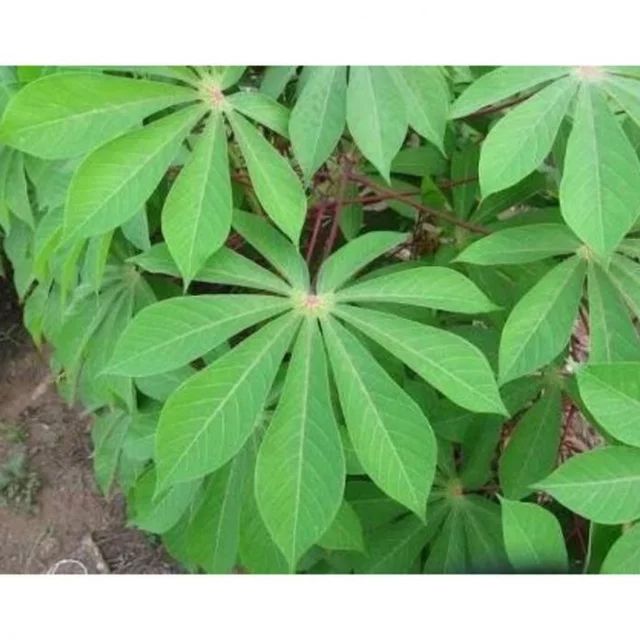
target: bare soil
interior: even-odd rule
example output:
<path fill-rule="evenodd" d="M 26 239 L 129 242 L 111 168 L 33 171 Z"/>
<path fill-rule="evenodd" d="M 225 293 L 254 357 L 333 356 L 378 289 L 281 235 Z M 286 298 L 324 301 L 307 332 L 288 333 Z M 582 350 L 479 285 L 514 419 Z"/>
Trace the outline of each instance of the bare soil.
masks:
<path fill-rule="evenodd" d="M 31 573 L 175 573 L 180 571 L 157 542 L 140 531 L 126 527 L 123 496 L 102 497 L 93 479 L 89 430 L 91 418 L 84 415 L 79 408 L 69 407 L 58 397 L 44 355 L 36 349 L 21 325 L 21 311 L 7 280 L 0 278 L 0 573 L 20 574 Z"/>

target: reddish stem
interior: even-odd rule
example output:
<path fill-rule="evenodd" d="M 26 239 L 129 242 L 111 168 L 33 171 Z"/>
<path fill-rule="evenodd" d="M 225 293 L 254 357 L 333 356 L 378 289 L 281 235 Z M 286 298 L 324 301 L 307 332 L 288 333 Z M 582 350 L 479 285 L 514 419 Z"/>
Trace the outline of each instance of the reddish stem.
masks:
<path fill-rule="evenodd" d="M 314 222 L 306 254 L 306 261 L 309 265 L 317 242 L 323 217 L 326 210 L 326 203 L 322 203 L 317 206 L 315 214 Z"/>

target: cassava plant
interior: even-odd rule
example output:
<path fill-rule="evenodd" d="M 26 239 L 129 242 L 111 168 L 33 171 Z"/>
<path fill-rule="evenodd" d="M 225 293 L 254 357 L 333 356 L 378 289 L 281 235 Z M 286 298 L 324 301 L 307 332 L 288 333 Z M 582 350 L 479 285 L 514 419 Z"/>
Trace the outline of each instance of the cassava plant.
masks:
<path fill-rule="evenodd" d="M 24 322 L 37 344 L 47 348 L 60 393 L 96 414 L 92 430 L 96 481 L 103 492 L 125 492 L 130 524 L 160 536 L 167 549 L 190 571 L 272 573 L 640 572 L 640 263 L 640 68 L 629 67 L 214 67 L 0 68 L 0 229 L 16 289 L 24 305 Z"/>

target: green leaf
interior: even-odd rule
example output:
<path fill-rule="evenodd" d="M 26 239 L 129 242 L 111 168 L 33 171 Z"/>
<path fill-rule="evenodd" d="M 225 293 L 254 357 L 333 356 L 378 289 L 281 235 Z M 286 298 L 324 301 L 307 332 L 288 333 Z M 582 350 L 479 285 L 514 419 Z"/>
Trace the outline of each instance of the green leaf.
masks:
<path fill-rule="evenodd" d="M 269 323 L 206 368 L 198 372 L 176 390 L 166 402 L 161 413 L 156 440 L 156 461 L 160 490 L 175 483 L 201 477 L 221 467 L 239 451 L 252 432 L 282 360 L 296 330 L 299 318 L 290 313 Z"/>
<path fill-rule="evenodd" d="M 563 535 L 560 525 L 553 514 L 539 505 L 501 499 L 503 533 L 506 551 L 511 564 L 516 571 L 522 573 L 565 573 L 568 569 L 568 559 Z"/>
<path fill-rule="evenodd" d="M 551 257 L 576 252 L 582 244 L 564 224 L 550 223 L 540 223 L 496 231 L 468 246 L 454 261 L 482 265 L 497 265 L 520 264 L 538 261 Z"/>
<path fill-rule="evenodd" d="M 574 118 L 574 125 L 568 140 L 563 174 L 559 194 L 562 214 L 568 224 L 579 237 L 600 255 L 607 255 L 617 246 L 636 220 L 640 211 L 640 161 L 626 136 L 610 110 L 600 89 L 592 83 L 584 83 L 581 88 Z"/>
<path fill-rule="evenodd" d="M 92 73 L 66 71 L 61 73 L 45 76 L 26 85 L 9 103 L 0 126 L 0 140 L 30 154 L 50 159 L 65 158 L 84 154 L 124 133 L 155 112 L 177 104 L 195 100 L 198 96 L 194 90 L 171 84 Z"/>
<path fill-rule="evenodd" d="M 471 411 L 507 414 L 506 409 L 501 400 L 491 367 L 482 352 L 469 342 L 454 334 L 393 315 L 357 307 L 339 305 L 335 310 L 335 314 L 377 342 L 421 376 L 425 380 L 453 401 Z"/>
<path fill-rule="evenodd" d="M 265 220 L 256 215 L 251 214 L 238 210 L 234 210 L 232 223 L 235 230 L 242 236 L 261 254 L 272 264 L 275 268 L 295 289 L 305 291 L 309 290 L 309 272 L 306 263 L 294 245 Z"/>
<path fill-rule="evenodd" d="M 628 530 L 619 538 L 618 538 L 609 551 L 603 562 L 600 573 L 605 574 L 631 574 L 636 575 L 640 573 L 640 525 L 636 524 Z"/>
<path fill-rule="evenodd" d="M 241 510 L 250 480 L 249 452 L 244 448 L 236 457 L 212 475 L 206 482 L 203 499 L 190 524 L 187 533 L 187 540 L 191 556 L 204 569 L 209 573 L 220 574 L 230 573 L 236 564 L 240 539 Z"/>
<path fill-rule="evenodd" d="M 422 572 L 430 574 L 461 574 L 466 572 L 467 566 L 467 548 L 464 522 L 462 512 L 459 508 L 454 507 L 448 514 L 440 531 L 434 539 L 430 547 L 430 550 Z"/>
<path fill-rule="evenodd" d="M 640 265 L 636 262 L 624 256 L 618 255 L 614 255 L 610 264 L 609 275 L 619 290 L 628 306 L 630 307 L 635 317 L 640 317 Z"/>
<path fill-rule="evenodd" d="M 230 229 L 232 213 L 232 198 L 227 151 L 226 135 L 221 115 L 213 114 L 204 132 L 198 141 L 191 156 L 180 173 L 166 199 L 162 212 L 162 232 L 170 252 L 179 268 L 187 286 L 212 254 L 224 244 Z"/>
<path fill-rule="evenodd" d="M 416 66 L 407 66 L 394 69 L 394 76 L 397 80 L 404 97 L 404 101 L 409 125 L 422 136 L 434 144 L 444 153 L 444 136 L 447 123 L 450 97 L 446 79 L 441 69 L 436 67 Z"/>
<path fill-rule="evenodd" d="M 346 483 L 345 497 L 358 516 L 366 530 L 372 529 L 396 519 L 400 514 L 406 514 L 406 508 L 390 498 L 379 489 L 373 482 L 362 480 L 352 480 Z"/>
<path fill-rule="evenodd" d="M 335 294 L 336 302 L 365 302 L 405 304 L 462 313 L 483 313 L 498 309 L 473 282 L 457 271 L 443 267 L 414 267 L 353 283 Z"/>
<path fill-rule="evenodd" d="M 287 84 L 296 75 L 296 66 L 271 66 L 266 68 L 261 80 L 260 91 L 276 100 L 284 91 Z"/>
<path fill-rule="evenodd" d="M 152 193 L 177 153 L 184 139 L 203 113 L 203 107 L 194 106 L 157 120 L 148 126 L 135 130 L 101 146 L 85 158 L 76 171 L 69 187 L 64 218 L 64 235 L 66 241 L 102 234 L 124 223 L 138 212 Z"/>
<path fill-rule="evenodd" d="M 308 78 L 292 111 L 289 126 L 293 149 L 307 182 L 334 150 L 344 131 L 346 115 L 346 67 L 310 67 Z"/>
<path fill-rule="evenodd" d="M 98 486 L 104 495 L 108 494 L 112 486 L 122 448 L 130 422 L 130 416 L 120 411 L 113 411 L 100 415 L 94 423 L 91 432 L 91 437 L 93 445 L 93 466 Z"/>
<path fill-rule="evenodd" d="M 215 294 L 172 298 L 158 302 L 142 309 L 129 324 L 119 339 L 108 367 L 108 373 L 140 377 L 169 371 L 188 363 L 214 348 L 230 337 L 249 327 L 284 311 L 289 305 L 287 300 L 272 296 L 236 294 Z"/>
<path fill-rule="evenodd" d="M 365 67 L 351 66 L 347 96 L 346 118 L 349 130 L 355 142 L 362 153 L 376 168 L 389 183 L 391 162 L 400 149 L 406 135 L 408 122 L 404 101 L 397 88 L 390 70 L 385 67 Z"/>
<path fill-rule="evenodd" d="M 297 245 L 305 218 L 307 204 L 306 195 L 298 178 L 287 160 L 274 149 L 254 126 L 238 113 L 230 112 L 227 116 L 231 125 L 237 142 L 242 152 L 256 196 L 268 215 L 283 232 Z"/>
<path fill-rule="evenodd" d="M 285 556 L 292 572 L 300 558 L 327 530 L 336 516 L 344 493 L 345 465 L 342 443 L 332 408 L 326 359 L 317 321 L 309 317 L 303 324 L 297 338 L 278 405 L 259 450 L 256 466 L 255 481 L 256 498 L 261 515 L 272 537 Z"/>
<path fill-rule="evenodd" d="M 602 524 L 616 524 L 629 522 L 640 518 L 640 450 L 622 446 L 609 446 L 579 454 L 571 458 L 535 487 L 550 494 L 567 508 L 586 518 Z"/>
<path fill-rule="evenodd" d="M 603 268 L 593 262 L 589 262 L 588 287 L 590 337 L 589 363 L 624 361 L 640 361 L 640 339 L 625 304 L 610 278 Z"/>
<path fill-rule="evenodd" d="M 499 379 L 501 384 L 533 372 L 552 361 L 566 347 L 572 331 L 581 298 L 586 265 L 580 257 L 575 256 L 566 260 L 552 269 L 520 299 L 511 312 L 505 324 L 500 342 L 499 363 Z"/>
<path fill-rule="evenodd" d="M 453 119 L 464 117 L 486 106 L 495 104 L 513 95 L 568 74 L 568 67 L 559 67 L 509 66 L 501 67 L 481 76 L 462 93 L 452 106 L 449 117 Z"/>
<path fill-rule="evenodd" d="M 601 86 L 619 105 L 632 119 L 636 124 L 640 126 L 640 83 L 636 80 L 626 78 L 607 74 L 603 79 Z"/>
<path fill-rule="evenodd" d="M 343 501 L 335 518 L 328 529 L 317 543 L 324 549 L 333 550 L 355 551 L 364 552 L 365 548 L 362 525 L 358 516 L 353 507 L 346 500 Z"/>
<path fill-rule="evenodd" d="M 380 256 L 408 239 L 408 234 L 389 231 L 374 231 L 360 236 L 337 250 L 324 261 L 319 271 L 317 281 L 317 293 L 323 293 L 340 288 L 365 266 Z"/>
<path fill-rule="evenodd" d="M 436 443 L 429 423 L 412 399 L 395 383 L 367 350 L 345 329 L 335 320 L 328 318 L 322 321 L 323 331 L 342 408 L 349 434 L 358 458 L 372 480 L 390 496 L 424 518 L 427 499 L 435 471 Z"/>
<path fill-rule="evenodd" d="M 578 82 L 574 77 L 570 77 L 552 83 L 524 103 L 516 107 L 498 121 L 490 131 L 483 143 L 480 157 L 479 170 L 480 186 L 483 197 L 505 189 L 517 183 L 538 168 L 549 154 L 563 119 L 578 88 Z"/>
<path fill-rule="evenodd" d="M 129 523 L 147 531 L 157 534 L 165 533 L 175 525 L 189 506 L 200 486 L 201 481 L 193 481 L 177 484 L 169 488 L 158 497 L 154 498 L 156 483 L 156 473 L 152 467 L 139 478 L 133 490 L 133 494 L 130 499 L 134 509 L 133 517 Z"/>
<path fill-rule="evenodd" d="M 549 389 L 520 419 L 510 437 L 499 463 L 499 473 L 500 485 L 505 496 L 510 499 L 520 499 L 532 492 L 531 486 L 545 477 L 553 470 L 557 459 L 561 436 L 562 407 L 560 391 L 556 389 Z"/>
<path fill-rule="evenodd" d="M 453 207 L 457 215 L 464 219 L 468 218 L 470 213 L 479 194 L 478 173 L 478 166 L 480 151 L 480 147 L 478 144 L 468 143 L 459 150 L 457 149 L 453 152 L 451 160 L 451 181 L 458 184 L 452 190 Z"/>
<path fill-rule="evenodd" d="M 251 90 L 243 90 L 229 96 L 225 100 L 225 104 L 230 106 L 234 109 L 259 123 L 264 125 L 288 140 L 289 134 L 288 129 L 290 116 L 287 108 L 269 96 L 259 91 Z"/>
<path fill-rule="evenodd" d="M 591 364 L 580 369 L 577 375 L 578 385 L 581 397 L 589 411 L 597 421 L 612 436 L 624 443 L 640 447 L 640 362 L 618 362 L 603 364 Z"/>
<path fill-rule="evenodd" d="M 18 218 L 24 222 L 33 229 L 34 225 L 33 214 L 29 198 L 28 187 L 25 174 L 23 153 L 14 152 L 11 156 L 10 164 L 7 170 L 5 187 L 5 193 L 6 203 L 11 212 Z"/>

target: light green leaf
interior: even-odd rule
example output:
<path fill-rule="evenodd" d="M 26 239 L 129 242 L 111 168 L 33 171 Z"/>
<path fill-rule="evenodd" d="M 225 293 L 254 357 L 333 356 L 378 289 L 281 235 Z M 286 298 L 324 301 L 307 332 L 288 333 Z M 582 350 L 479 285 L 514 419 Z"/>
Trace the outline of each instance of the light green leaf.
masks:
<path fill-rule="evenodd" d="M 296 330 L 299 318 L 290 313 L 269 323 L 209 366 L 195 374 L 172 394 L 165 404 L 161 413 L 156 440 L 156 461 L 160 490 L 175 483 L 201 477 L 221 467 L 239 451 L 250 435 L 255 426 L 279 367 Z"/>
<path fill-rule="evenodd" d="M 152 193 L 178 151 L 183 140 L 204 112 L 202 107 L 194 106 L 157 120 L 149 125 L 126 134 L 98 148 L 85 158 L 76 171 L 69 187 L 64 218 L 64 239 L 69 241 L 101 234 L 124 223 L 138 212 Z"/>
<path fill-rule="evenodd" d="M 545 477 L 553 470 L 557 459 L 561 436 L 562 408 L 560 390 L 550 388 L 520 419 L 510 437 L 499 462 L 499 473 L 500 485 L 505 496 L 511 499 L 520 499 L 532 492 L 531 486 Z"/>
<path fill-rule="evenodd" d="M 256 196 L 268 215 L 283 232 L 297 245 L 305 218 L 307 202 L 305 193 L 297 176 L 286 159 L 273 148 L 256 128 L 238 113 L 231 112 L 226 114 L 230 122 L 237 142 L 242 152 Z"/>
<path fill-rule="evenodd" d="M 581 298 L 586 265 L 580 257 L 575 256 L 566 260 L 552 269 L 520 299 L 511 312 L 505 324 L 500 342 L 499 363 L 499 379 L 502 384 L 535 371 L 553 360 L 567 345 L 572 331 Z"/>
<path fill-rule="evenodd" d="M 535 487 L 550 494 L 564 506 L 586 518 L 602 524 L 613 524 L 626 523 L 640 518 L 640 450 L 623 446 L 609 446 L 579 454 L 571 458 Z"/>
<path fill-rule="evenodd" d="M 442 70 L 436 67 L 416 66 L 407 66 L 394 69 L 394 76 L 397 80 L 404 97 L 404 101 L 409 125 L 422 136 L 434 144 L 444 153 L 444 136 L 447 123 L 450 97 L 446 80 Z"/>
<path fill-rule="evenodd" d="M 274 99 L 276 99 L 283 93 L 285 88 L 288 83 L 296 74 L 296 66 L 268 66 L 262 77 L 260 87 L 260 91 Z"/>
<path fill-rule="evenodd" d="M 490 413 L 508 413 L 501 400 L 491 367 L 482 352 L 469 342 L 454 334 L 393 315 L 356 307 L 339 305 L 335 311 L 336 315 L 357 328 L 370 338 L 377 342 L 421 376 L 426 381 L 456 403 L 472 411 Z"/>
<path fill-rule="evenodd" d="M 630 307 L 635 317 L 640 317 L 640 265 L 636 262 L 622 255 L 614 255 L 610 264 L 609 275 L 619 290 L 628 306 Z"/>
<path fill-rule="evenodd" d="M 112 411 L 103 414 L 97 418 L 92 427 L 91 438 L 93 445 L 93 465 L 97 483 L 101 491 L 105 495 L 109 494 L 115 475 L 122 448 L 130 422 L 129 414 L 119 411 Z"/>
<path fill-rule="evenodd" d="M 504 66 L 481 76 L 462 93 L 452 106 L 449 118 L 453 119 L 463 117 L 479 110 L 483 107 L 497 103 L 513 95 L 568 74 L 569 69 L 565 67 Z"/>
<path fill-rule="evenodd" d="M 549 511 L 534 503 L 527 503 L 501 499 L 503 533 L 506 551 L 511 564 L 516 571 L 522 573 L 565 573 L 568 569 L 568 559 L 562 530 L 555 516 Z"/>
<path fill-rule="evenodd" d="M 232 223 L 235 230 L 242 236 L 262 255 L 270 262 L 281 275 L 285 277 L 295 289 L 306 291 L 309 289 L 309 272 L 306 263 L 294 245 L 265 220 L 256 215 L 248 213 L 235 209 Z"/>
<path fill-rule="evenodd" d="M 302 169 L 304 175 L 307 181 L 327 159 L 335 148 L 344 130 L 346 117 L 346 67 L 312 67 L 303 89 L 292 111 L 289 128 L 294 153 Z"/>
<path fill-rule="evenodd" d="M 443 267 L 415 267 L 384 275 L 368 278 L 364 281 L 354 283 L 336 293 L 336 302 L 368 302 L 405 304 L 462 313 L 483 313 L 498 309 L 471 280 L 455 270 Z"/>
<path fill-rule="evenodd" d="M 632 119 L 640 127 L 640 82 L 628 78 L 607 74 L 602 81 L 602 87 L 619 105 Z"/>
<path fill-rule="evenodd" d="M 496 125 L 491 129 L 482 146 L 479 167 L 480 186 L 483 197 L 505 189 L 517 183 L 538 168 L 549 154 L 561 124 L 579 84 L 575 78 L 570 77 L 552 83 L 524 103 L 516 107 L 498 121 Z"/>
<path fill-rule="evenodd" d="M 151 305 L 141 310 L 129 324 L 119 339 L 108 367 L 108 373 L 140 377 L 169 371 L 188 363 L 214 348 L 230 337 L 251 326 L 282 312 L 290 306 L 287 300 L 272 296 L 236 294 L 207 294 L 205 295 L 171 298 Z"/>
<path fill-rule="evenodd" d="M 384 67 L 363 67 L 351 66 L 350 71 L 347 99 L 346 117 L 349 130 L 355 142 L 362 153 L 376 168 L 389 183 L 391 162 L 400 149 L 406 135 L 408 124 L 406 110 L 403 99 L 388 68 Z"/>
<path fill-rule="evenodd" d="M 322 321 L 323 331 L 342 408 L 349 434 L 358 458 L 372 480 L 390 496 L 424 518 L 427 499 L 435 471 L 436 445 L 430 424 L 414 402 L 390 377 L 367 350 L 335 320 L 328 318 Z"/>
<path fill-rule="evenodd" d="M 589 262 L 588 287 L 590 338 L 589 363 L 624 361 L 640 361 L 640 339 L 625 304 L 610 278 L 603 268 L 593 262 Z"/>
<path fill-rule="evenodd" d="M 232 198 L 226 137 L 222 116 L 213 114 L 204 132 L 198 141 L 191 156 L 178 176 L 166 199 L 162 212 L 162 232 L 170 252 L 179 268 L 187 286 L 212 254 L 224 244 L 230 229 L 232 213 Z"/>
<path fill-rule="evenodd" d="M 289 139 L 289 111 L 286 107 L 267 95 L 259 91 L 251 90 L 244 90 L 235 93 L 226 98 L 225 103 L 244 115 L 269 128 L 285 138 Z"/>
<path fill-rule="evenodd" d="M 612 113 L 600 89 L 594 83 L 584 83 L 581 88 L 574 118 L 574 125 L 568 140 L 563 174 L 559 193 L 562 213 L 567 223 L 581 239 L 601 255 L 607 255 L 617 246 L 636 220 L 640 211 L 640 162 L 631 144 Z"/>
<path fill-rule="evenodd" d="M 358 516 L 353 507 L 346 500 L 343 501 L 337 514 L 334 520 L 319 541 L 318 545 L 325 549 L 332 550 L 357 551 L 364 552 L 365 548 L 362 525 Z"/>
<path fill-rule="evenodd" d="M 603 364 L 591 364 L 580 369 L 577 375 L 580 396 L 595 419 L 612 436 L 624 443 L 640 447 L 640 361 L 636 362 L 619 362 Z"/>
<path fill-rule="evenodd" d="M 454 261 L 482 265 L 494 265 L 521 264 L 533 262 L 558 255 L 572 253 L 578 250 L 581 244 L 572 231 L 563 224 L 551 223 L 540 223 L 496 231 L 468 246 Z"/>
<path fill-rule="evenodd" d="M 325 293 L 339 288 L 365 266 L 380 256 L 408 239 L 408 234 L 389 231 L 374 231 L 363 235 L 351 241 L 336 251 L 325 260 L 319 271 L 317 281 L 317 293 Z"/>
<path fill-rule="evenodd" d="M 0 126 L 0 140 L 33 155 L 51 159 L 72 157 L 86 153 L 140 124 L 144 118 L 164 108 L 196 99 L 198 95 L 191 89 L 171 84 L 92 73 L 67 71 L 63 73 L 48 75 L 26 85 L 9 103 Z"/>
<path fill-rule="evenodd" d="M 332 408 L 326 359 L 317 321 L 310 317 L 303 323 L 293 350 L 280 400 L 259 450 L 256 466 L 255 481 L 256 498 L 261 515 L 274 540 L 285 556 L 292 572 L 300 558 L 327 530 L 336 516 L 344 493 L 345 465 L 342 443 Z"/>
<path fill-rule="evenodd" d="M 640 525 L 636 524 L 628 530 L 619 538 L 618 538 L 609 551 L 603 562 L 600 573 L 605 574 L 631 574 L 635 575 L 640 574 Z"/>

